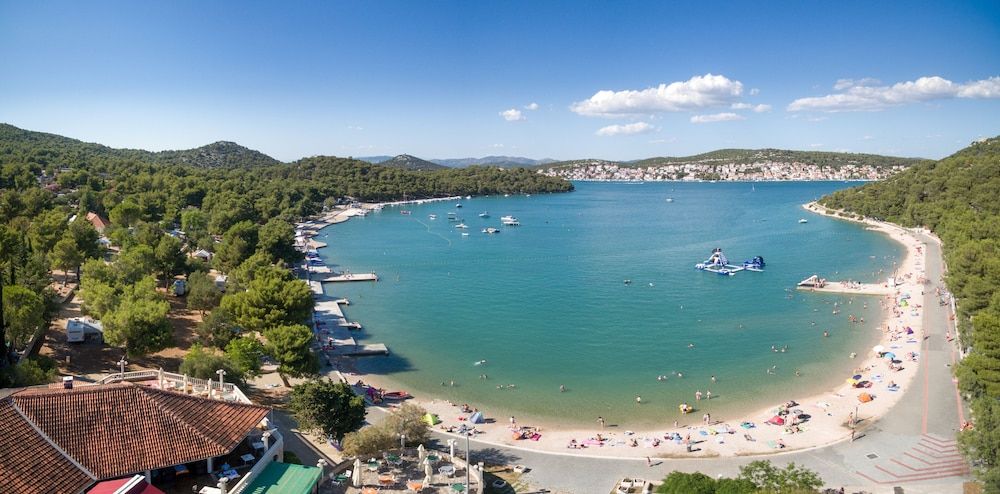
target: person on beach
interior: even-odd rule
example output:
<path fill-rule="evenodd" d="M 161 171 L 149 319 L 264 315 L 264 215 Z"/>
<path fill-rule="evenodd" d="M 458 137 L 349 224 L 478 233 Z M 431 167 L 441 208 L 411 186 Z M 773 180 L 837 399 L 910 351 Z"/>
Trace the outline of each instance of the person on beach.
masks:
<path fill-rule="evenodd" d="M 605 419 L 601 416 L 600 415 L 597 419 L 598 422 L 603 431 L 605 425 Z"/>
<path fill-rule="evenodd" d="M 516 428 L 516 420 L 514 416 L 510 416 L 510 419 L 509 419 L 512 430 L 514 428 Z"/>
<path fill-rule="evenodd" d="M 716 376 L 712 375 L 710 379 L 712 383 L 716 383 L 717 381 Z"/>
<path fill-rule="evenodd" d="M 641 396 L 637 395 L 635 399 L 637 404 L 641 404 L 642 402 Z"/>
<path fill-rule="evenodd" d="M 695 394 L 696 401 L 700 401 L 702 397 L 702 393 L 699 389 Z"/>
<path fill-rule="evenodd" d="M 710 390 L 707 390 L 706 393 L 706 399 L 711 400 L 712 396 L 712 394 Z"/>

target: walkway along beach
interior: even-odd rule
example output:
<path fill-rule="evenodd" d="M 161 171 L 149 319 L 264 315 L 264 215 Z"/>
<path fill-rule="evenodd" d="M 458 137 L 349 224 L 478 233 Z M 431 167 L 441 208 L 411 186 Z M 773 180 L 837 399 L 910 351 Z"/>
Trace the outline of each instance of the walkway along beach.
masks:
<path fill-rule="evenodd" d="M 767 454 L 812 448 L 851 439 L 852 433 L 858 434 L 888 412 L 911 385 L 920 365 L 922 348 L 925 344 L 921 318 L 924 271 L 926 248 L 906 230 L 887 223 L 869 222 L 870 228 L 886 234 L 906 248 L 906 256 L 896 270 L 896 286 L 889 295 L 872 295 L 871 302 L 882 304 L 885 318 L 880 325 L 880 352 L 868 351 L 854 357 L 857 362 L 854 373 L 844 376 L 844 384 L 835 389 L 809 396 L 789 396 L 786 401 L 741 417 L 704 417 L 698 410 L 696 400 L 688 401 L 697 409 L 693 414 L 667 413 L 660 429 L 628 431 L 627 419 L 603 429 L 595 422 L 593 430 L 547 427 L 543 430 L 512 428 L 506 417 L 493 417 L 492 423 L 474 424 L 477 441 L 517 448 L 584 456 L 645 458 L 651 457 L 705 457 Z M 438 430 L 453 431 L 472 426 L 466 422 L 468 415 L 457 404 L 443 400 L 421 400 L 416 401 L 443 420 Z M 336 375 L 353 384 L 359 380 L 377 387 L 386 382 L 377 375 L 356 374 L 349 359 L 338 359 Z M 866 291 L 845 287 L 844 292 L 862 294 Z M 830 214 L 806 205 L 810 210 L 819 214 Z M 687 452 L 688 436 L 692 445 L 692 453 Z"/>

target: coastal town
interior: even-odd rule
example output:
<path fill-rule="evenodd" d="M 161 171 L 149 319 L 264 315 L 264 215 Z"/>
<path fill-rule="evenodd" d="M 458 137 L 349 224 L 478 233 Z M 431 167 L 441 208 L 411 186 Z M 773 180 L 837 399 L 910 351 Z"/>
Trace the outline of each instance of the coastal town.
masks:
<path fill-rule="evenodd" d="M 904 165 L 874 166 L 860 163 L 837 166 L 822 166 L 810 163 L 766 161 L 746 163 L 665 163 L 648 166 L 632 166 L 625 164 L 600 160 L 590 160 L 563 166 L 546 168 L 539 173 L 576 181 L 823 181 L 838 180 L 865 181 L 885 179 L 905 169 Z"/>

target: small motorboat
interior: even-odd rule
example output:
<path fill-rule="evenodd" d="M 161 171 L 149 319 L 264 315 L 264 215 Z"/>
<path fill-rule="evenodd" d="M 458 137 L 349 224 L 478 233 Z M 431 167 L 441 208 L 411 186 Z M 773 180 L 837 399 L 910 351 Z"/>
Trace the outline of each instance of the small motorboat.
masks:
<path fill-rule="evenodd" d="M 461 208 L 463 207 L 461 203 L 456 203 L 455 207 L 457 208 Z"/>
<path fill-rule="evenodd" d="M 674 199 L 670 197 L 668 197 L 667 199 L 666 197 L 666 202 L 670 203 L 674 202 Z"/>
<path fill-rule="evenodd" d="M 471 198 L 471 195 L 468 195 L 464 198 L 467 200 L 471 200 L 472 196 Z"/>
<path fill-rule="evenodd" d="M 404 391 L 391 391 L 382 394 L 383 399 L 396 400 L 403 400 L 408 399 L 412 397 L 408 392 Z"/>
<path fill-rule="evenodd" d="M 401 209 L 400 214 L 405 215 L 411 215 L 411 211 L 407 210 L 402 210 Z"/>
<path fill-rule="evenodd" d="M 455 225 L 455 228 L 460 229 L 466 229 L 469 227 L 463 223 L 458 223 L 460 224 Z"/>
<path fill-rule="evenodd" d="M 489 218 L 490 216 L 488 212 L 486 211 L 482 212 L 477 215 L 481 218 Z"/>
<path fill-rule="evenodd" d="M 798 223 L 803 224 L 808 223 L 808 220 L 804 218 L 802 218 L 798 220 Z"/>
<path fill-rule="evenodd" d="M 435 214 L 430 214 L 429 217 L 430 220 L 435 220 L 437 219 L 437 215 Z"/>
<path fill-rule="evenodd" d="M 492 227 L 489 227 L 482 230 L 482 233 L 491 234 L 501 233 L 500 232 L 500 230 L 496 228 Z"/>

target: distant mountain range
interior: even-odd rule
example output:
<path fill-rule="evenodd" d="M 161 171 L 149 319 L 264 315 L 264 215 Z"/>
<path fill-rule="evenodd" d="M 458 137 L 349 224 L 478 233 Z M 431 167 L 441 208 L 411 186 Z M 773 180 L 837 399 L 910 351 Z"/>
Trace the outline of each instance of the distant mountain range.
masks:
<path fill-rule="evenodd" d="M 543 165 L 556 162 L 556 160 L 550 159 L 534 159 L 522 157 L 506 156 L 487 156 L 480 158 L 461 158 L 421 160 L 435 164 L 453 168 L 461 168 L 472 166 L 527 167 Z M 384 162 L 400 157 L 384 156 L 357 157 L 356 159 L 375 164 L 385 164 Z"/>

